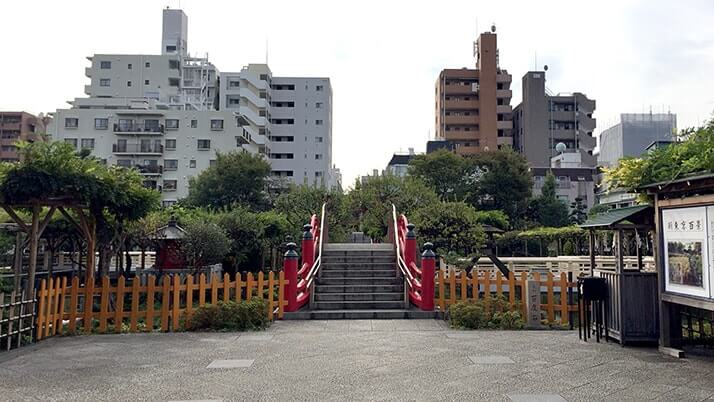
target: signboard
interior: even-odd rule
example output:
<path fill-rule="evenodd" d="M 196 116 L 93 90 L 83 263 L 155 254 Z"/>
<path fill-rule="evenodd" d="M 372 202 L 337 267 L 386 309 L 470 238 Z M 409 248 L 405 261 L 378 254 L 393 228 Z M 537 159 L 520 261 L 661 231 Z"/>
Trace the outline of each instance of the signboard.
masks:
<path fill-rule="evenodd" d="M 712 298 L 710 282 L 714 265 L 710 256 L 714 250 L 714 242 L 712 238 L 714 234 L 714 207 L 692 207 L 686 208 L 666 209 L 662 211 L 662 220 L 665 275 L 665 291 L 687 295 Z"/>
<path fill-rule="evenodd" d="M 526 289 L 527 307 L 526 327 L 532 329 L 541 327 L 541 304 L 540 281 L 528 280 Z"/>

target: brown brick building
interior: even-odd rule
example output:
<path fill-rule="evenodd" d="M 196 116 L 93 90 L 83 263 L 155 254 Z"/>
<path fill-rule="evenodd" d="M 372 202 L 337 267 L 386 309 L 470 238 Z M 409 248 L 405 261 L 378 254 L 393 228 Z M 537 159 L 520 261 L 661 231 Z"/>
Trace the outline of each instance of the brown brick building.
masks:
<path fill-rule="evenodd" d="M 497 44 L 497 35 L 493 32 L 481 33 L 476 43 L 474 51 L 477 57 L 476 69 L 446 69 L 442 70 L 436 83 L 436 107 L 435 130 L 437 139 L 446 140 L 448 148 L 465 155 L 485 150 L 494 150 L 503 145 L 512 146 L 512 108 L 510 104 L 512 93 L 510 88 L 512 77 L 506 70 L 500 68 Z"/>
<path fill-rule="evenodd" d="M 0 112 L 0 161 L 18 161 L 19 159 L 15 143 L 19 140 L 31 141 L 43 140 L 42 133 L 46 133 L 46 127 L 50 121 L 50 117 L 45 117 L 41 114 L 37 116 L 24 112 Z"/>

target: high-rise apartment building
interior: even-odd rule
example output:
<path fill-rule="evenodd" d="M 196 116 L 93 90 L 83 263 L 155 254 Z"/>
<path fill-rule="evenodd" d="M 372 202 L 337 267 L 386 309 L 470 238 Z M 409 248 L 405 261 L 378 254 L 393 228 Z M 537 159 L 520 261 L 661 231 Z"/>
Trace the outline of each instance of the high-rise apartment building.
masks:
<path fill-rule="evenodd" d="M 600 135 L 600 141 L 598 159 L 599 166 L 614 167 L 621 158 L 628 156 L 639 157 L 646 153 L 648 148 L 653 142 L 666 141 L 673 141 L 677 129 L 676 114 L 668 113 L 653 114 L 648 113 L 640 114 L 621 114 L 619 123 L 603 131 Z"/>
<path fill-rule="evenodd" d="M 332 91 L 329 78 L 275 78 L 267 64 L 249 64 L 237 72 L 221 72 L 205 57 L 192 57 L 187 50 L 187 18 L 183 11 L 167 9 L 163 11 L 163 28 L 161 55 L 114 55 L 98 54 L 88 58 L 93 64 L 85 70 L 92 82 L 84 88 L 88 98 L 78 98 L 71 102 L 71 108 L 57 110 L 51 132 L 53 138 L 73 144 L 77 149 L 86 148 L 109 164 L 136 168 L 146 177 L 145 184 L 160 191 L 165 204 L 170 204 L 187 195 L 189 179 L 197 175 L 215 161 L 217 152 L 228 152 L 240 149 L 246 152 L 263 154 L 271 163 L 274 176 L 285 177 L 287 183 L 330 186 L 334 184 L 331 149 L 332 141 Z"/>
<path fill-rule="evenodd" d="M 477 58 L 476 69 L 443 69 L 436 82 L 436 102 L 435 131 L 437 139 L 447 140 L 449 148 L 460 154 L 466 155 L 485 150 L 494 150 L 504 145 L 512 145 L 512 109 L 510 104 L 512 93 L 510 88 L 512 77 L 506 70 L 500 67 L 495 26 L 491 32 L 482 33 L 474 45 L 474 53 Z"/>
<path fill-rule="evenodd" d="M 597 141 L 593 136 L 596 124 L 593 115 L 596 103 L 581 93 L 552 94 L 545 86 L 545 71 L 530 71 L 522 79 L 522 102 L 514 109 L 514 148 L 525 156 L 531 166 L 538 167 L 549 167 L 551 158 L 557 155 L 556 147 L 559 142 L 566 145 L 566 152 L 576 152 L 581 154 L 582 167 L 596 167 L 596 158 L 592 155 Z"/>
<path fill-rule="evenodd" d="M 47 125 L 51 119 L 42 115 L 37 116 L 24 112 L 0 112 L 0 161 L 12 162 L 19 161 L 16 144 L 17 141 L 36 141 L 44 139 L 41 134 L 45 133 Z"/>

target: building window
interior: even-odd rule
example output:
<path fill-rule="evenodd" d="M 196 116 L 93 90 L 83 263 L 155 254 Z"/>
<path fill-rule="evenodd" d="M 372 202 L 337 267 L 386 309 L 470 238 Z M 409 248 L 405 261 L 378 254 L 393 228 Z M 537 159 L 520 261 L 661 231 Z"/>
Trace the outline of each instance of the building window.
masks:
<path fill-rule="evenodd" d="M 316 102 L 315 104 L 315 108 L 320 109 L 323 107 L 323 103 L 321 102 Z"/>
<path fill-rule="evenodd" d="M 179 61 L 177 60 L 169 60 L 169 68 L 172 69 L 179 69 Z"/>
<path fill-rule="evenodd" d="M 176 52 L 177 48 L 175 45 L 167 45 L 166 48 L 166 52 Z"/>
<path fill-rule="evenodd" d="M 218 162 L 214 159 L 210 160 L 209 161 L 209 167 L 214 167 L 216 164 Z"/>
<path fill-rule="evenodd" d="M 127 81 L 127 87 L 132 87 L 132 81 Z"/>
<path fill-rule="evenodd" d="M 316 91 L 323 91 L 324 88 L 323 85 L 317 85 L 316 87 Z"/>
<path fill-rule="evenodd" d="M 95 141 L 95 139 L 91 138 L 85 138 L 81 139 L 81 148 L 86 149 L 94 149 Z"/>
<path fill-rule="evenodd" d="M 173 179 L 174 180 L 165 180 L 167 179 L 163 180 L 163 191 L 176 191 L 177 187 L 177 180 Z"/>
<path fill-rule="evenodd" d="M 77 147 L 77 139 L 75 138 L 65 138 L 64 141 L 65 143 L 69 144 L 74 148 L 76 149 Z"/>
<path fill-rule="evenodd" d="M 95 118 L 95 123 L 94 125 L 95 129 L 100 130 L 104 130 L 108 129 L 108 118 Z"/>
<path fill-rule="evenodd" d="M 195 128 L 194 129 L 198 127 L 198 121 L 196 119 L 192 119 L 190 124 L 191 128 Z"/>
<path fill-rule="evenodd" d="M 133 66 L 131 65 L 133 64 L 129 63 L 128 62 L 127 69 L 131 70 Z"/>
<path fill-rule="evenodd" d="M 179 120 L 177 119 L 166 119 L 166 128 L 168 129 L 177 130 L 179 127 Z"/>
<path fill-rule="evenodd" d="M 146 68 L 150 68 L 151 65 L 150 62 L 145 62 L 145 66 Z"/>
<path fill-rule="evenodd" d="M 189 162 L 189 167 L 192 168 L 196 168 L 196 161 L 195 159 L 191 159 Z"/>
<path fill-rule="evenodd" d="M 228 97 L 228 104 L 231 105 L 239 105 L 240 103 L 240 98 L 238 97 Z"/>
<path fill-rule="evenodd" d="M 323 141 L 323 137 L 321 136 L 316 136 L 315 138 L 315 142 L 320 143 L 324 142 Z"/>
<path fill-rule="evenodd" d="M 229 81 L 229 88 L 236 88 L 240 87 L 240 81 Z"/>
<path fill-rule="evenodd" d="M 127 159 L 118 159 L 116 165 L 120 167 L 128 168 L 132 166 L 131 160 Z"/>
<path fill-rule="evenodd" d="M 150 85 L 150 80 L 145 80 L 145 85 Z"/>
<path fill-rule="evenodd" d="M 318 125 L 323 125 L 323 120 L 315 120 L 315 124 Z"/>
<path fill-rule="evenodd" d="M 293 175 L 293 171 L 277 170 L 275 170 L 271 172 L 271 175 L 275 177 L 292 177 Z"/>
<path fill-rule="evenodd" d="M 210 140 L 208 139 L 200 139 L 198 140 L 197 141 L 197 146 L 198 150 L 209 150 L 211 146 L 210 144 Z"/>
<path fill-rule="evenodd" d="M 164 170 L 169 171 L 173 171 L 177 170 L 178 166 L 178 160 L 172 159 L 165 159 L 164 162 Z"/>
<path fill-rule="evenodd" d="M 77 128 L 78 126 L 78 118 L 65 118 L 65 128 Z"/>
<path fill-rule="evenodd" d="M 211 122 L 211 130 L 223 130 L 223 125 L 224 121 L 221 119 L 212 119 Z"/>
<path fill-rule="evenodd" d="M 110 85 L 110 79 L 103 78 L 101 79 L 100 80 L 100 86 L 103 87 L 109 87 Z"/>
<path fill-rule="evenodd" d="M 100 61 L 100 69 L 111 69 L 111 61 Z"/>
<path fill-rule="evenodd" d="M 270 119 L 270 123 L 273 124 L 279 125 L 283 125 L 285 124 L 290 125 L 294 124 L 294 119 Z"/>
<path fill-rule="evenodd" d="M 166 139 L 165 142 L 165 146 L 166 150 L 175 150 L 176 148 L 176 139 Z"/>
<path fill-rule="evenodd" d="M 261 74 L 260 76 L 260 80 L 267 81 L 268 79 L 268 75 L 266 74 Z"/>
<path fill-rule="evenodd" d="M 168 78 L 169 86 L 175 87 L 179 87 L 180 83 L 180 82 L 179 78 Z"/>
<path fill-rule="evenodd" d="M 323 172 L 319 171 L 316 171 L 315 173 L 315 177 L 318 178 L 318 177 L 322 177 Z"/>
<path fill-rule="evenodd" d="M 321 154 L 315 154 L 315 160 L 321 160 L 323 159 L 323 155 Z"/>

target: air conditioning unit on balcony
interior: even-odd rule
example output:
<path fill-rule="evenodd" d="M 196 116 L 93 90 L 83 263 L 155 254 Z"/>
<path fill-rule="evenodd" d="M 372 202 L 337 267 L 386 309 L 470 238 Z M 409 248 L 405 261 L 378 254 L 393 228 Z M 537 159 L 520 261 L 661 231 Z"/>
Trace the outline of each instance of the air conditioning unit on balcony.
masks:
<path fill-rule="evenodd" d="M 476 93 L 477 92 L 479 91 L 479 83 L 472 83 L 472 91 Z"/>

